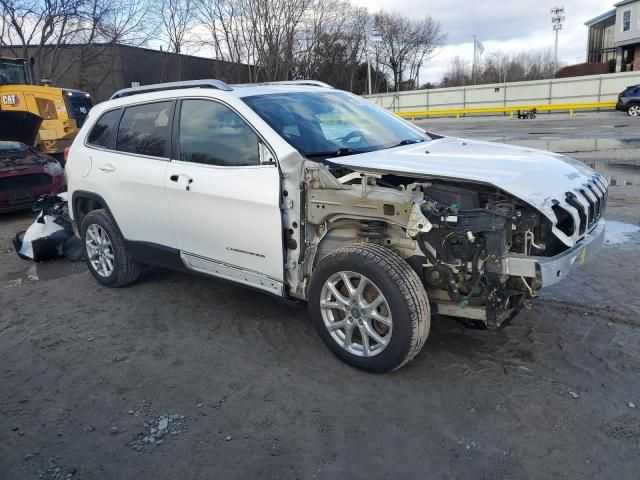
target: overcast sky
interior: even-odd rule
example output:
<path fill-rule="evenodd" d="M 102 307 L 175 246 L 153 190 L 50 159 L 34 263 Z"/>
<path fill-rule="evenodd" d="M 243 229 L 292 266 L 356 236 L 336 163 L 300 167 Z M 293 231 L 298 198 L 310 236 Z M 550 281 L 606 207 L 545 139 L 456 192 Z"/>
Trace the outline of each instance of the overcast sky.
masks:
<path fill-rule="evenodd" d="M 612 8 L 615 0 L 567 0 L 558 2 L 535 0 L 355 0 L 356 4 L 368 7 L 370 11 L 384 10 L 395 11 L 411 17 L 430 15 L 441 22 L 443 32 L 447 34 L 446 46 L 440 50 L 422 71 L 420 82 L 438 82 L 452 57 L 458 55 L 472 60 L 473 54 L 473 34 L 477 35 L 485 47 L 485 51 L 496 50 L 507 52 L 554 47 L 554 34 L 551 26 L 550 7 L 564 5 L 566 20 L 559 38 L 559 59 L 568 63 L 584 62 L 586 55 L 587 29 L 584 22 Z"/>

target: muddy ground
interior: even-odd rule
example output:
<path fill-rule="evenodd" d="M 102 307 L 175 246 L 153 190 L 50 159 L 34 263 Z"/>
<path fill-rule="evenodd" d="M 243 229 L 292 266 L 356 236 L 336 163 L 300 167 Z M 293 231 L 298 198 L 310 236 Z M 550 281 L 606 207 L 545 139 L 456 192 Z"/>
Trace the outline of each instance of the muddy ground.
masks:
<path fill-rule="evenodd" d="M 495 333 L 464 329 L 452 320 L 435 318 L 426 347 L 413 362 L 394 374 L 372 375 L 355 370 L 334 359 L 313 331 L 304 309 L 281 304 L 268 296 L 214 280 L 156 269 L 148 272 L 134 286 L 116 290 L 99 287 L 83 265 L 59 261 L 33 265 L 16 257 L 9 239 L 31 222 L 30 213 L 4 215 L 0 222 L 0 479 L 258 478 L 305 479 L 322 478 L 639 479 L 640 463 L 640 290 L 638 283 L 640 233 L 619 234 L 577 274 L 548 290 L 506 328 Z M 618 188 L 610 203 L 608 218 L 638 224 L 638 199 L 633 190 Z M 147 438 L 166 425 L 153 443 Z"/>

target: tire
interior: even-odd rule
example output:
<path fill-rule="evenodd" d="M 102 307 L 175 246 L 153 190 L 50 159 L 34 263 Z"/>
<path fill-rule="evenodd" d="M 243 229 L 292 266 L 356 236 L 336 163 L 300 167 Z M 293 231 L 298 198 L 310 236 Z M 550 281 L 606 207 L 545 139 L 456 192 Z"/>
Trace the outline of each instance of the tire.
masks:
<path fill-rule="evenodd" d="M 380 373 L 392 371 L 399 368 L 411 360 L 424 346 L 430 327 L 430 307 L 423 284 L 414 270 L 400 257 L 389 249 L 377 244 L 364 243 L 348 245 L 329 254 L 319 262 L 311 279 L 308 295 L 310 317 L 322 340 L 335 355 L 349 365 L 369 372 Z M 346 286 L 348 280 L 351 290 Z M 362 289 L 358 289 L 363 280 Z"/>
<path fill-rule="evenodd" d="M 125 249 L 124 240 L 114 222 L 104 209 L 99 209 L 90 212 L 84 217 L 81 228 L 82 243 L 86 262 L 89 270 L 97 281 L 103 285 L 111 287 L 120 287 L 134 282 L 140 276 L 140 267 L 128 254 Z M 95 239 L 102 239 L 102 243 Z M 95 250 L 100 248 L 100 252 Z M 112 268 L 108 269 L 109 264 Z"/>
<path fill-rule="evenodd" d="M 627 109 L 627 115 L 635 117 L 639 117 L 640 115 L 640 103 L 630 103 Z"/>

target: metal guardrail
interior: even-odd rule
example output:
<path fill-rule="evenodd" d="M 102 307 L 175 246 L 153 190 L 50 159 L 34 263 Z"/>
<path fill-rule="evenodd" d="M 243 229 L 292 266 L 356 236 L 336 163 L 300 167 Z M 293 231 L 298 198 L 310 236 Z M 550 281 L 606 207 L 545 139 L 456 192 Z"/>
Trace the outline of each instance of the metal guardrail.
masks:
<path fill-rule="evenodd" d="M 460 109 L 444 109 L 396 112 L 394 113 L 401 117 L 407 117 L 413 119 L 421 117 L 440 116 L 454 116 L 458 117 L 461 115 L 498 113 L 508 113 L 512 116 L 519 111 L 530 111 L 534 109 L 538 112 L 549 111 L 567 111 L 571 117 L 575 110 L 584 110 L 609 109 L 615 107 L 616 102 L 593 102 L 589 103 L 553 104 L 536 104 L 499 107 L 466 108 Z"/>

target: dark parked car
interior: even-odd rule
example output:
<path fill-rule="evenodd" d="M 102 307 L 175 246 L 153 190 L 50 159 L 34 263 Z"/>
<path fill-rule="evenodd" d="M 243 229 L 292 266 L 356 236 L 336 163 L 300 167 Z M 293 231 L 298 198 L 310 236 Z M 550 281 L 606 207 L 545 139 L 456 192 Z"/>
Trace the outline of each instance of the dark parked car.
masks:
<path fill-rule="evenodd" d="M 628 86 L 624 91 L 619 94 L 616 106 L 616 110 L 626 111 L 628 115 L 636 117 L 640 116 L 640 85 Z"/>
<path fill-rule="evenodd" d="M 56 194 L 66 190 L 66 179 L 62 165 L 57 160 L 50 156 L 37 151 L 34 147 L 42 118 L 27 112 L 0 112 L 0 213 L 30 208 L 41 195 L 48 194 Z"/>
<path fill-rule="evenodd" d="M 66 181 L 63 169 L 59 162 L 50 156 L 40 153 L 23 143 L 15 141 L 0 140 L 0 213 L 17 210 L 30 208 L 39 197 L 44 194 L 54 194 L 66 190 Z"/>

